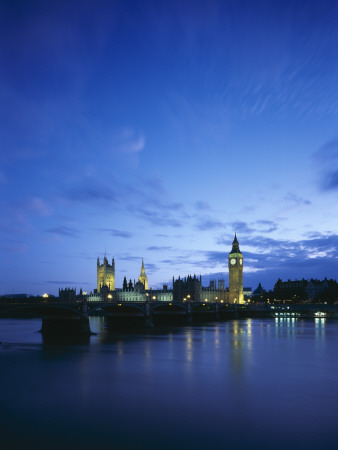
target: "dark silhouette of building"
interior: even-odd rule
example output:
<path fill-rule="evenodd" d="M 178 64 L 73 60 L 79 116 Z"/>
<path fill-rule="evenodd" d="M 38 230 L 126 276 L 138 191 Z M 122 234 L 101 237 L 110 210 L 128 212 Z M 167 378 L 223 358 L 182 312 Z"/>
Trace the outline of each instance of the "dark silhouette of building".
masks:
<path fill-rule="evenodd" d="M 76 288 L 66 288 L 64 289 L 59 289 L 59 299 L 62 301 L 75 301 L 76 297 Z"/>
<path fill-rule="evenodd" d="M 273 294 L 276 300 L 287 300 L 296 302 L 303 301 L 327 301 L 328 299 L 334 301 L 334 297 L 337 297 L 338 283 L 334 280 L 325 278 L 324 280 L 311 279 L 306 281 L 306 279 L 290 281 L 292 280 L 284 281 L 278 279 L 274 286 Z"/>
<path fill-rule="evenodd" d="M 255 302 L 260 301 L 264 301 L 265 299 L 266 290 L 262 287 L 261 283 L 259 281 L 259 284 L 257 288 L 253 291 L 252 297 L 252 301 Z"/>
<path fill-rule="evenodd" d="M 196 275 L 193 276 L 189 275 L 183 279 L 179 278 L 175 280 L 173 276 L 173 301 L 181 302 L 184 301 L 195 301 L 200 302 L 201 284 L 201 277 L 197 279 Z"/>

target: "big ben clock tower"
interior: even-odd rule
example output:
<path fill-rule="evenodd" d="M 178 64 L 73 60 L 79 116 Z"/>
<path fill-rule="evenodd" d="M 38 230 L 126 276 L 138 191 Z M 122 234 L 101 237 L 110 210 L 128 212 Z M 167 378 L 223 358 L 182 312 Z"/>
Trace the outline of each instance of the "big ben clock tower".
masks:
<path fill-rule="evenodd" d="M 230 253 L 228 258 L 229 276 L 229 303 L 244 303 L 243 288 L 243 257 L 241 251 L 240 253 L 239 244 L 235 233 L 234 240 L 232 244 L 232 249 Z"/>

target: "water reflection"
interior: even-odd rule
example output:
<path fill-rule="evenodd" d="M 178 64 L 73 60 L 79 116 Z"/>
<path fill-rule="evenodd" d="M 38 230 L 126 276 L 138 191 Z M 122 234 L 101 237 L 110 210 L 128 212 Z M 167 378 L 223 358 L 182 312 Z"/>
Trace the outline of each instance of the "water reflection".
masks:
<path fill-rule="evenodd" d="M 335 427 L 337 418 L 338 386 L 338 361 L 336 357 L 338 341 L 337 322 L 320 318 L 312 320 L 292 319 L 249 319 L 194 326 L 165 328 L 121 333 L 107 333 L 104 317 L 92 317 L 91 328 L 97 334 L 84 341 L 45 340 L 37 331 L 41 321 L 0 321 L 1 361 L 0 382 L 4 387 L 1 397 L 3 438 L 17 436 L 17 448 L 29 448 L 34 430 L 45 448 L 60 448 L 66 442 L 82 449 L 91 449 L 95 447 L 133 449 L 139 447 L 170 449 L 192 448 L 199 449 L 224 447 L 231 448 L 302 448 L 313 449 L 336 447 Z M 12 332 L 19 329 L 17 337 Z M 20 423 L 20 433 L 16 432 Z"/>
<path fill-rule="evenodd" d="M 244 320 L 238 320 L 225 324 L 226 335 L 230 337 L 230 360 L 229 360 L 232 373 L 237 382 L 246 374 L 247 367 L 251 363 L 253 340 L 253 335 L 252 331 L 253 323 L 252 319 L 248 319 Z"/>
<path fill-rule="evenodd" d="M 316 335 L 317 337 L 321 336 L 321 337 L 325 335 L 325 332 L 326 318 L 315 318 L 315 323 Z"/>
<path fill-rule="evenodd" d="M 192 330 L 190 329 L 189 328 L 186 332 L 186 357 L 187 361 L 191 363 L 193 360 L 193 345 Z"/>
<path fill-rule="evenodd" d="M 275 332 L 276 336 L 286 336 L 291 338 L 295 336 L 295 331 L 297 322 L 299 319 L 292 317 L 277 317 L 273 320 L 275 320 Z"/>
<path fill-rule="evenodd" d="M 90 324 L 90 328 L 93 333 L 101 333 L 107 330 L 106 320 L 104 316 L 90 316 L 89 319 Z"/>
<path fill-rule="evenodd" d="M 323 352 L 326 344 L 325 336 L 326 324 L 326 318 L 320 317 L 322 318 L 315 318 L 315 328 L 316 344 L 316 348 L 319 352 Z"/>

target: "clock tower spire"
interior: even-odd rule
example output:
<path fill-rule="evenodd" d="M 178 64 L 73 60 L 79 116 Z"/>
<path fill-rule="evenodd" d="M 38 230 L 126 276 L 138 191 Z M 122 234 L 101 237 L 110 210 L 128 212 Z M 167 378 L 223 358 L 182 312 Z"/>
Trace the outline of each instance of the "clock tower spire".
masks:
<path fill-rule="evenodd" d="M 228 258 L 229 276 L 229 303 L 244 303 L 243 288 L 243 256 L 241 252 L 240 253 L 239 243 L 237 239 L 236 233 L 232 244 L 232 248 Z"/>

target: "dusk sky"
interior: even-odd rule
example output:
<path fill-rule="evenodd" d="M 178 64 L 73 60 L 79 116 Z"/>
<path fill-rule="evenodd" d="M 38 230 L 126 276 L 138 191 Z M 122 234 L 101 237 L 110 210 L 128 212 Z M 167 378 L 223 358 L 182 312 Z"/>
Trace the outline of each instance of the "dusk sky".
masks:
<path fill-rule="evenodd" d="M 123 277 L 138 279 L 143 257 L 150 287 L 157 288 L 179 275 L 202 274 L 205 285 L 212 278 L 228 278 L 227 259 L 236 230 L 244 260 L 244 285 L 255 289 L 260 281 L 267 290 L 279 279 L 338 277 L 338 1 L 227 1 L 141 0 L 50 1 L 0 0 L 0 190 L 1 194 L 0 239 L 0 293 L 57 294 L 59 287 L 74 287 L 92 291 L 96 286 L 96 259 L 105 255 L 116 262 L 116 287 L 122 287 Z"/>

